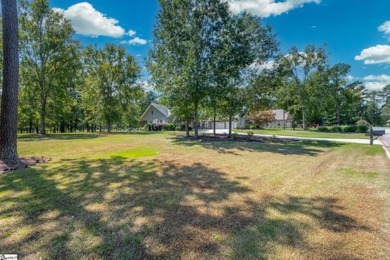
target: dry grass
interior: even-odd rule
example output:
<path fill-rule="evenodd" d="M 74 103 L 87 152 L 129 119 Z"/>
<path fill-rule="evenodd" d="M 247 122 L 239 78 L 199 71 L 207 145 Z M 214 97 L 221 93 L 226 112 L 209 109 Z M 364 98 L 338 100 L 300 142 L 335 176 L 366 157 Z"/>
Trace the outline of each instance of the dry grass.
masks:
<path fill-rule="evenodd" d="M 152 135 L 86 135 L 56 135 L 45 139 L 27 136 L 22 137 L 19 144 L 22 156 L 42 156 L 54 158 L 50 163 L 0 176 L 0 252 L 13 252 L 21 254 L 25 259 L 51 259 L 55 258 L 82 259 L 137 259 L 148 258 L 219 259 L 224 258 L 243 259 L 266 258 L 289 259 L 376 259 L 389 257 L 390 189 L 390 163 L 381 147 L 320 142 L 303 142 L 279 144 L 190 141 L 164 134 Z"/>

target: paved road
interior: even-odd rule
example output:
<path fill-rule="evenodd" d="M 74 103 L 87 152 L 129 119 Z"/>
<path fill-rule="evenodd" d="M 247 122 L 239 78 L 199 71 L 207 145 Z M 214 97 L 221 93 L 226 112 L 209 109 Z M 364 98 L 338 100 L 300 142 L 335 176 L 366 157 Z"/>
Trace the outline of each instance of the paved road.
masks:
<path fill-rule="evenodd" d="M 300 137 L 284 136 L 276 135 L 276 137 L 290 139 L 308 140 L 319 141 L 329 141 L 338 142 L 351 143 L 364 144 L 368 144 L 370 143 L 369 138 L 368 136 L 367 139 L 345 139 L 325 138 L 318 138 Z M 215 131 L 219 134 L 228 133 L 228 129 L 218 129 Z M 270 137 L 274 135 L 271 135 L 255 134 L 255 136 L 256 136 Z M 200 132 L 207 133 L 213 133 L 213 130 L 203 130 Z M 374 143 L 376 145 L 382 145 L 382 144 L 379 140 L 375 140 Z M 246 133 L 241 133 L 237 131 L 233 131 L 238 133 L 239 134 L 246 135 Z M 389 131 L 389 135 L 390 133 L 390 129 L 388 129 Z"/>
<path fill-rule="evenodd" d="M 387 154 L 390 160 L 390 128 L 375 128 L 375 130 L 379 130 L 381 129 L 386 131 L 386 134 L 379 138 L 382 143 L 384 147 L 387 152 Z"/>

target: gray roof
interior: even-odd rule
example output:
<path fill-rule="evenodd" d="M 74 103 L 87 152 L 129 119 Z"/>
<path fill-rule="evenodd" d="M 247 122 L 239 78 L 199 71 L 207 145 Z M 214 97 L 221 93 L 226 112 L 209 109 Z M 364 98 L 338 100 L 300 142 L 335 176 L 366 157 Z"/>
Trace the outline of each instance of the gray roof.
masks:
<path fill-rule="evenodd" d="M 275 116 L 275 120 L 285 120 L 283 119 L 288 120 L 289 118 L 289 113 L 287 112 L 285 112 L 284 118 L 283 115 L 284 110 L 282 109 L 276 109 L 271 111 L 273 112 Z"/>
<path fill-rule="evenodd" d="M 155 103 L 150 104 L 155 107 L 157 109 L 165 116 L 168 118 L 170 115 L 171 114 L 169 109 L 165 106 L 159 105 Z"/>
<path fill-rule="evenodd" d="M 170 111 L 167 107 L 160 105 L 159 105 L 155 103 L 151 103 L 144 112 L 140 118 L 141 121 L 152 106 L 153 107 L 159 111 L 167 118 L 171 115 Z"/>

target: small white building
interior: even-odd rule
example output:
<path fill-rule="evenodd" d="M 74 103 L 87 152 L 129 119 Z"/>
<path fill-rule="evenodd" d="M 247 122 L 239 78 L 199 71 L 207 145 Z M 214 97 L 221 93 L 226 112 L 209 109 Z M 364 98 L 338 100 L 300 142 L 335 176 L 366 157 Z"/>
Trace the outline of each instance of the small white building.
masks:
<path fill-rule="evenodd" d="M 292 128 L 292 119 L 289 113 L 287 112 L 282 109 L 274 109 L 272 111 L 275 116 L 275 121 L 273 122 L 268 123 L 263 126 L 268 127 L 281 127 L 285 126 L 287 128 Z"/>
<path fill-rule="evenodd" d="M 139 120 L 141 124 L 142 125 L 147 123 L 149 124 L 164 123 L 168 123 L 172 122 L 172 116 L 169 109 L 167 107 L 153 103 L 151 103 L 142 115 Z"/>

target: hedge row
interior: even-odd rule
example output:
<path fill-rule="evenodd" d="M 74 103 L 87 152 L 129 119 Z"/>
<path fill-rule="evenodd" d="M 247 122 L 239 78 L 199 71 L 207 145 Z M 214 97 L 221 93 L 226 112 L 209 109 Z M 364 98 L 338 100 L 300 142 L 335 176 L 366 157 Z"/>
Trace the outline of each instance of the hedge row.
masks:
<path fill-rule="evenodd" d="M 336 132 L 343 133 L 341 132 L 348 133 L 365 133 L 368 131 L 369 127 L 365 125 L 350 125 L 348 126 L 332 126 L 328 127 L 324 126 L 318 127 L 317 130 L 321 132 Z"/>

